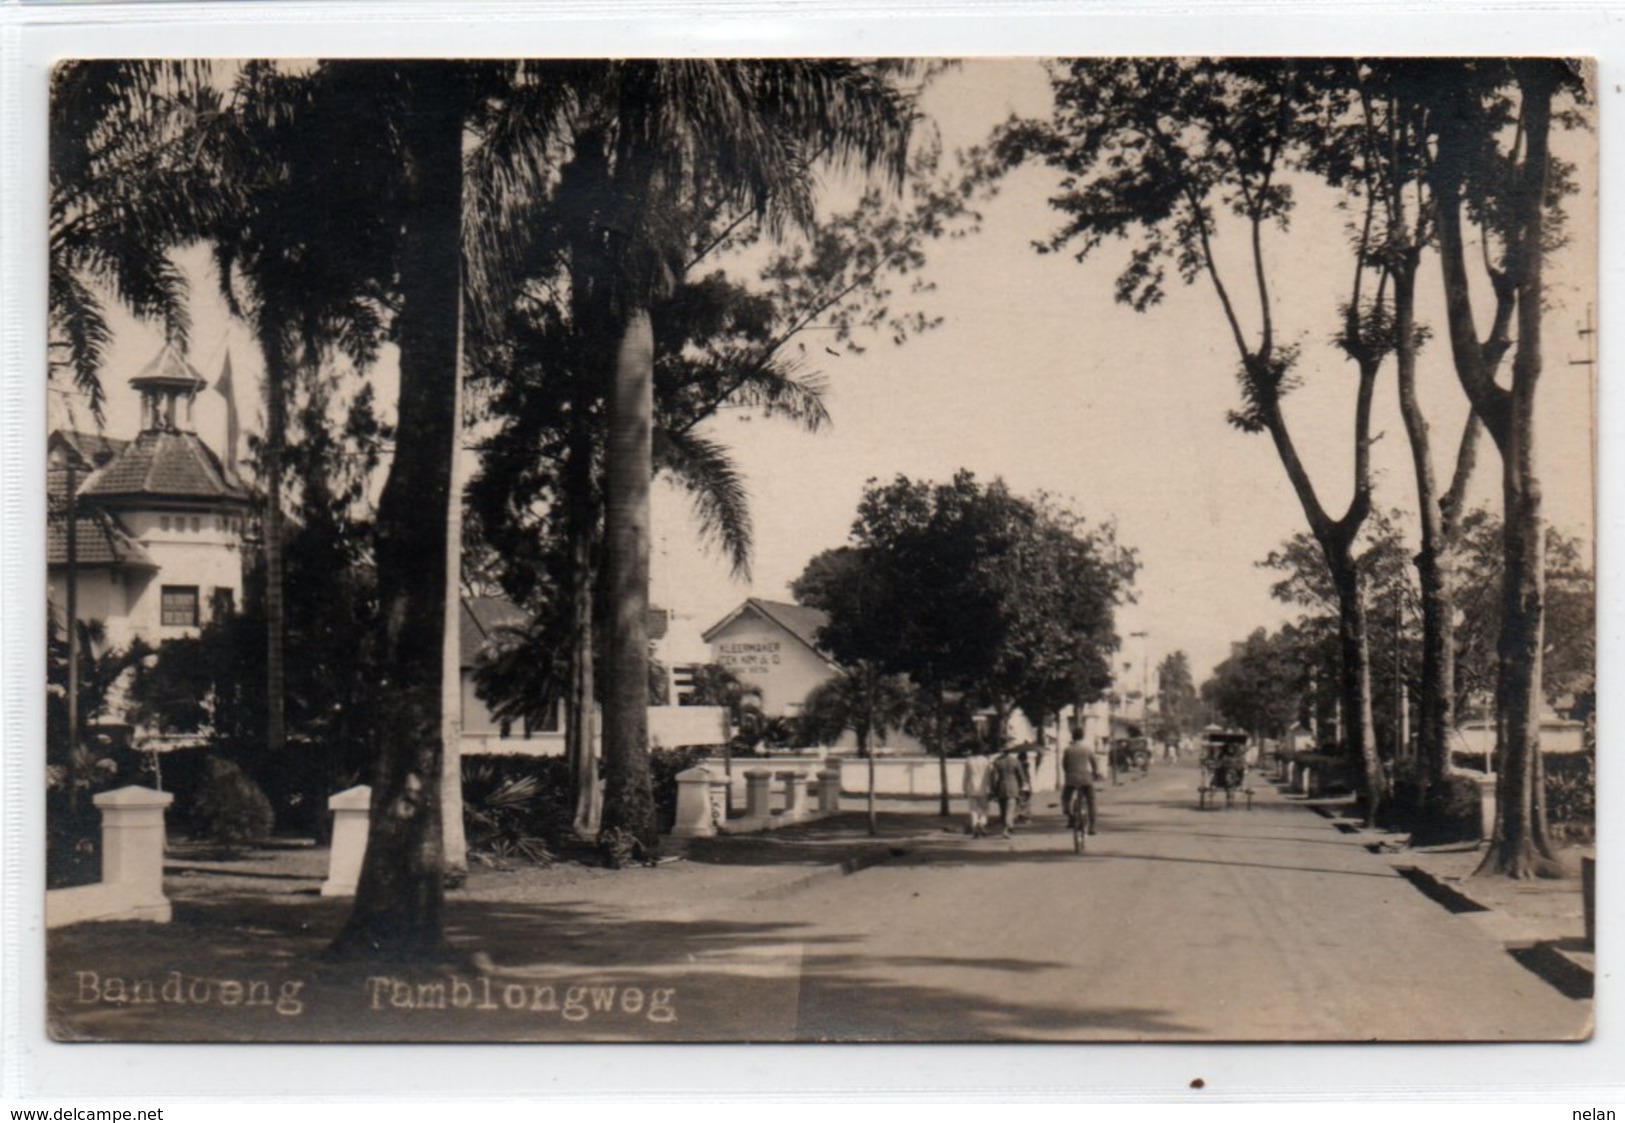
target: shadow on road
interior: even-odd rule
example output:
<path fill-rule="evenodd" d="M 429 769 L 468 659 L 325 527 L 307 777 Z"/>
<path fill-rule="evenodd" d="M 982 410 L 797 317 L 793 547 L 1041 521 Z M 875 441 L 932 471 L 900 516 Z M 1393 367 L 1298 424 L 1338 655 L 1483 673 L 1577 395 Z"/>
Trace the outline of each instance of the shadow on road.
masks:
<path fill-rule="evenodd" d="M 585 901 L 527 904 L 459 900 L 447 903 L 448 958 L 442 962 L 375 964 L 331 962 L 324 951 L 348 913 L 349 901 L 247 894 L 177 901 L 170 926 L 124 923 L 80 925 L 49 934 L 48 1009 L 53 1035 L 63 1040 L 190 1041 L 956 1041 L 1178 1034 L 1184 1028 L 1157 1010 L 998 1001 L 996 987 L 942 985 L 942 975 L 1034 974 L 1068 967 L 1048 960 L 1001 956 L 875 956 L 857 934 L 815 933 L 806 925 L 778 920 L 653 917 Z M 182 1001 L 128 1002 L 124 990 L 146 979 L 155 993 L 172 981 Z M 225 983 L 257 984 L 287 1003 L 246 1004 Z M 425 992 L 439 996 L 437 1009 L 417 1005 Z"/>

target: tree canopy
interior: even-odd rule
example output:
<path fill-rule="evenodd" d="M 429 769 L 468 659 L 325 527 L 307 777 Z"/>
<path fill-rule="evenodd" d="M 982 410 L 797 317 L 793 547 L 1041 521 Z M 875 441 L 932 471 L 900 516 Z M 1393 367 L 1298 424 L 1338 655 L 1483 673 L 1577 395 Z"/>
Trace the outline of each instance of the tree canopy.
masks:
<path fill-rule="evenodd" d="M 1109 658 L 1119 641 L 1114 631 L 1114 609 L 1129 600 L 1137 562 L 1132 551 L 1118 544 L 1111 524 L 1092 526 L 1048 496 L 1018 497 L 999 479 L 984 485 L 963 470 L 945 484 L 898 477 L 888 484 L 871 481 L 861 501 L 848 546 L 816 556 L 793 587 L 798 599 L 829 614 L 820 642 L 843 664 L 870 661 L 892 673 L 905 674 L 928 694 L 959 693 L 1004 715 L 1018 707 L 1037 723 L 1068 705 L 1098 699 L 1110 681 Z"/>

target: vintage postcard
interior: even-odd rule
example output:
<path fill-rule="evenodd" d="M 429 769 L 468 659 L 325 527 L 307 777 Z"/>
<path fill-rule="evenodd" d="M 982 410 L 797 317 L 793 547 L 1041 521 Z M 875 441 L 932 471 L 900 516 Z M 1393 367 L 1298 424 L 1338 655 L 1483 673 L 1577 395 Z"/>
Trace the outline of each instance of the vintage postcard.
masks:
<path fill-rule="evenodd" d="M 1577 1042 L 1591 1035 L 1595 962 L 1597 142 L 1592 64 L 1562 58 L 374 59 L 64 59 L 50 74 L 46 806 L 47 1032 L 59 1042 Z"/>

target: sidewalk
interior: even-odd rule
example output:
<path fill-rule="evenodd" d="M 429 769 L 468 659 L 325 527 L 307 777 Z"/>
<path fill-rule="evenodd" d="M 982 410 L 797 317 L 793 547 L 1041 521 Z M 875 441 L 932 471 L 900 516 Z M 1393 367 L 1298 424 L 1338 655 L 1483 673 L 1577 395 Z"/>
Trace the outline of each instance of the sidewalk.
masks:
<path fill-rule="evenodd" d="M 1584 899 L 1580 880 L 1580 857 L 1595 858 L 1595 845 L 1563 847 L 1559 854 L 1573 876 L 1559 880 L 1540 879 L 1518 880 L 1495 876 L 1474 876 L 1486 853 L 1485 843 L 1469 843 L 1410 849 L 1406 833 L 1365 828 L 1353 815 L 1353 798 L 1302 800 L 1304 806 L 1328 818 L 1339 831 L 1358 836 L 1367 849 L 1380 856 L 1425 894 L 1450 911 L 1470 916 L 1476 924 L 1511 950 L 1514 956 L 1557 988 L 1576 997 L 1590 997 L 1594 981 L 1596 952 L 1585 943 Z"/>

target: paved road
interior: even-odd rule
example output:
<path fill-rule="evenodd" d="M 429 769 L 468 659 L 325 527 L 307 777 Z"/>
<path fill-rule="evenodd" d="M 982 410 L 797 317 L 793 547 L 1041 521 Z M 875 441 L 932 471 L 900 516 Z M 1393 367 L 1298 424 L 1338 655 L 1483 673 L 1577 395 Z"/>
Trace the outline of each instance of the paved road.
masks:
<path fill-rule="evenodd" d="M 516 875 L 511 891 L 456 895 L 448 906 L 449 964 L 335 964 L 321 954 L 348 908 L 295 881 L 180 894 L 174 924 L 83 925 L 53 933 L 50 973 L 54 1032 L 67 1039 L 297 1041 L 349 1040 L 518 1041 L 1052 1040 L 1151 1041 L 1559 1040 L 1586 1034 L 1591 1003 L 1568 999 L 1511 959 L 1493 925 L 1497 914 L 1453 915 L 1420 893 L 1355 838 L 1260 782 L 1257 810 L 1196 811 L 1194 767 L 1163 768 L 1104 795 L 1101 832 L 1079 859 L 1052 808 L 1013 840 L 974 840 L 939 827 L 928 806 L 886 819 L 906 855 L 842 877 L 831 862 L 881 854 L 850 821 L 789 832 L 780 841 L 727 840 L 691 849 L 688 863 L 622 874 L 588 871 L 538 889 Z"/>
<path fill-rule="evenodd" d="M 1257 809 L 1201 812 L 1193 806 L 1197 772 L 1189 765 L 1156 768 L 1148 777 L 1105 792 L 1100 833 L 1079 859 L 1053 810 L 1013 840 L 974 841 L 945 833 L 898 860 L 776 900 L 738 903 L 728 914 L 743 930 L 771 924 L 774 938 L 728 954 L 780 965 L 779 979 L 800 978 L 792 1031 L 785 1016 L 779 1029 L 801 1039 L 986 1040 L 1545 1040 L 1584 1037 L 1590 1024 L 1590 1003 L 1566 998 L 1512 960 L 1492 931 L 1470 916 L 1447 912 L 1327 820 L 1258 783 Z M 770 1004 L 788 1016 L 788 995 Z"/>

